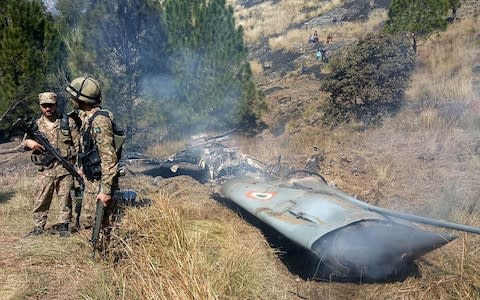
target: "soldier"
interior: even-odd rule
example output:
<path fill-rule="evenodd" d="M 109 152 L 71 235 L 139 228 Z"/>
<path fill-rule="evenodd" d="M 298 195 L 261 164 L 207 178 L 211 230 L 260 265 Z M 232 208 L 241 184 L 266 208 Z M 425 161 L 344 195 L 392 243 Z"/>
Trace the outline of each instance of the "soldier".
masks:
<path fill-rule="evenodd" d="M 315 44 L 319 43 L 319 39 L 317 31 L 315 29 L 313 36 L 313 43 Z"/>
<path fill-rule="evenodd" d="M 75 79 L 66 87 L 66 91 L 70 94 L 73 107 L 79 110 L 78 118 L 81 120 L 80 139 L 80 149 L 79 158 L 80 172 L 85 178 L 85 189 L 83 198 L 83 202 L 81 222 L 84 228 L 91 228 L 94 224 L 95 209 L 97 201 L 101 201 L 106 208 L 112 199 L 113 190 L 118 188 L 118 180 L 117 176 L 118 168 L 118 163 L 117 154 L 115 149 L 113 117 L 112 113 L 106 110 L 102 110 L 100 106 L 101 98 L 101 89 L 98 81 L 90 77 L 80 77 Z M 105 216 L 103 220 L 109 220 Z M 107 214 L 109 210 L 104 210 Z"/>
<path fill-rule="evenodd" d="M 73 177 L 64 167 L 51 156 L 44 152 L 44 147 L 33 139 L 26 139 L 22 142 L 25 148 L 33 150 L 31 158 L 34 163 L 38 166 L 37 181 L 40 189 L 36 198 L 34 205 L 33 216 L 35 224 L 34 228 L 29 235 L 39 235 L 43 233 L 47 218 L 48 213 L 54 194 L 56 194 L 62 208 L 59 217 L 59 236 L 66 237 L 70 235 L 69 227 L 72 217 L 72 199 L 70 193 L 73 183 Z M 79 134 L 74 121 L 66 115 L 59 115 L 57 112 L 57 95 L 52 92 L 39 93 L 39 102 L 42 115 L 35 123 L 39 131 L 43 133 L 52 145 L 54 147 L 58 149 L 60 154 L 67 160 L 74 163 L 76 156 L 76 151 L 79 141 Z"/>

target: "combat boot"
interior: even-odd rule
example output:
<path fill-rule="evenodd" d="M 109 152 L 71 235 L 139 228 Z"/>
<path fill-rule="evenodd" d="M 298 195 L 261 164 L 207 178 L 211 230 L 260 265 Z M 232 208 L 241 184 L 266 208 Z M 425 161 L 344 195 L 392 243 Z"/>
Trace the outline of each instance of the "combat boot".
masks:
<path fill-rule="evenodd" d="M 39 226 L 35 226 L 31 232 L 29 232 L 27 236 L 36 236 L 40 235 L 44 233 L 44 231 L 43 227 Z"/>
<path fill-rule="evenodd" d="M 60 237 L 64 237 L 65 238 L 70 236 L 69 224 L 67 223 L 61 223 L 58 228 Z"/>

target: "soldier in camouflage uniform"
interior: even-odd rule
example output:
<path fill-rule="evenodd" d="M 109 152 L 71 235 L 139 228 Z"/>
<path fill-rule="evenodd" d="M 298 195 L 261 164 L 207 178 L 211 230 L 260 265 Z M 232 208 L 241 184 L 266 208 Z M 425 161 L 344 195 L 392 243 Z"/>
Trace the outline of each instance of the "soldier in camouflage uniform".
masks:
<path fill-rule="evenodd" d="M 43 146 L 34 140 L 30 139 L 25 139 L 22 144 L 28 149 L 32 149 L 32 162 L 38 165 L 37 182 L 39 188 L 40 188 L 34 204 L 33 216 L 35 224 L 34 228 L 30 234 L 35 235 L 42 234 L 46 223 L 49 209 L 54 195 L 56 194 L 62 208 L 59 217 L 59 232 L 62 237 L 70 236 L 69 227 L 72 217 L 72 199 L 70 193 L 73 183 L 73 177 L 60 163 L 44 152 Z M 65 115 L 59 115 L 57 112 L 57 94 L 50 92 L 39 93 L 39 104 L 43 115 L 36 122 L 39 131 L 44 134 L 53 147 L 57 148 L 62 156 L 73 164 L 75 161 L 79 140 L 79 133 L 76 127 L 74 120 Z"/>
<path fill-rule="evenodd" d="M 91 228 L 94 224 L 95 211 L 97 201 L 101 201 L 106 208 L 112 200 L 113 191 L 118 188 L 118 181 L 117 177 L 118 167 L 118 161 L 114 143 L 113 122 L 113 116 L 111 112 L 101 109 L 100 105 L 101 99 L 101 90 L 98 81 L 90 77 L 80 77 L 73 80 L 66 89 L 71 96 L 72 106 L 80 111 L 78 115 L 82 125 L 80 130 L 81 134 L 79 161 L 81 168 L 81 173 L 85 178 L 85 188 L 83 201 L 81 222 L 84 228 Z M 107 208 L 104 212 L 108 215 L 109 211 Z M 104 216 L 104 220 L 107 221 L 109 217 Z"/>

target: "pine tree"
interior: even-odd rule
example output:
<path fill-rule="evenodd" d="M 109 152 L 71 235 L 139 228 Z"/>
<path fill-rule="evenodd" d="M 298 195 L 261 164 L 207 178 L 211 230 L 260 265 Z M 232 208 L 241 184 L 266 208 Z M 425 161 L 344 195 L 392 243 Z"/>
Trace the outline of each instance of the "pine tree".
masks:
<path fill-rule="evenodd" d="M 422 1 L 414 0 L 393 0 L 391 3 L 388 14 L 388 18 L 386 25 L 386 31 L 392 33 L 404 32 L 409 34 L 412 41 L 412 48 L 414 52 L 416 52 L 419 39 L 425 39 L 431 34 L 436 31 L 445 29 L 447 25 L 447 14 L 450 7 L 457 7 L 458 3 L 454 1 L 444 0 L 426 0 Z"/>
<path fill-rule="evenodd" d="M 4 0 L 0 9 L 0 120 L 5 121 L 0 128 L 5 130 L 13 119 L 20 115 L 38 113 L 36 98 L 37 94 L 51 88 L 48 81 L 49 75 L 55 73 L 64 62 L 65 49 L 54 23 L 52 16 L 47 13 L 41 1 L 21 0 Z"/>
<path fill-rule="evenodd" d="M 265 109 L 262 94 L 256 90 L 247 59 L 247 50 L 243 42 L 243 31 L 241 27 L 236 27 L 232 7 L 226 5 L 224 0 L 167 0 L 164 4 L 164 19 L 168 36 L 168 53 L 171 61 L 170 70 L 174 77 L 175 93 L 167 102 L 172 113 L 169 120 L 175 128 L 217 129 L 226 127 L 239 125 L 252 126 L 257 121 L 261 111 Z"/>
<path fill-rule="evenodd" d="M 137 129 L 139 121 L 137 115 L 137 110 L 145 109 L 138 100 L 141 95 L 141 83 L 144 78 L 154 73 L 162 73 L 163 69 L 162 51 L 165 38 L 162 29 L 160 9 L 157 1 L 143 0 L 100 0 L 94 1 L 84 9 L 77 27 L 70 32 L 68 43 L 71 51 L 70 62 L 70 68 L 75 76 L 89 74 L 97 78 L 104 83 L 102 104 L 116 113 L 116 118 L 127 125 L 127 133 L 130 137 Z M 59 8 L 62 15 L 68 14 L 68 10 L 63 10 Z M 72 18 L 67 15 L 63 18 L 68 21 Z"/>
<path fill-rule="evenodd" d="M 449 0 L 449 8 L 451 9 L 452 13 L 452 19 L 455 21 L 457 17 L 457 10 L 461 7 L 461 3 L 462 4 L 460 0 Z"/>

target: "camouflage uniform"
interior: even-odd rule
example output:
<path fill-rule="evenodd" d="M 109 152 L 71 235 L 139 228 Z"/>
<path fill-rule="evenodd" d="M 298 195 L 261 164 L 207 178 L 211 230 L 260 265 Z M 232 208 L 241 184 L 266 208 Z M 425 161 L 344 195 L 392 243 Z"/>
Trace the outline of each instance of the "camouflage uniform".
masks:
<path fill-rule="evenodd" d="M 56 160 L 47 166 L 39 166 L 36 181 L 39 190 L 34 204 L 33 217 L 36 227 L 43 228 L 46 224 L 48 212 L 55 193 L 62 207 L 59 217 L 59 223 L 66 224 L 70 224 L 72 216 L 72 200 L 70 193 L 73 183 L 73 178 L 63 166 Z M 74 164 L 79 141 L 79 134 L 74 121 L 68 117 L 70 131 L 60 129 L 61 117 L 57 117 L 54 123 L 50 122 L 46 117 L 42 116 L 36 122 L 39 131 L 45 134 L 52 146 L 58 149 L 62 156 Z"/>
<path fill-rule="evenodd" d="M 103 115 L 97 115 L 93 120 L 89 128 L 89 118 L 97 111 L 101 109 L 98 106 L 89 111 L 80 111 L 79 116 L 82 120 L 80 149 L 83 153 L 85 144 L 83 133 L 89 131 L 98 150 L 101 162 L 101 178 L 98 180 L 85 179 L 85 189 L 83 199 L 81 222 L 85 229 L 94 226 L 95 211 L 97 200 L 97 196 L 99 192 L 111 195 L 114 189 L 118 189 L 118 181 L 117 176 L 118 166 L 118 162 L 114 144 L 113 123 L 113 114 L 109 111 L 110 118 Z"/>

